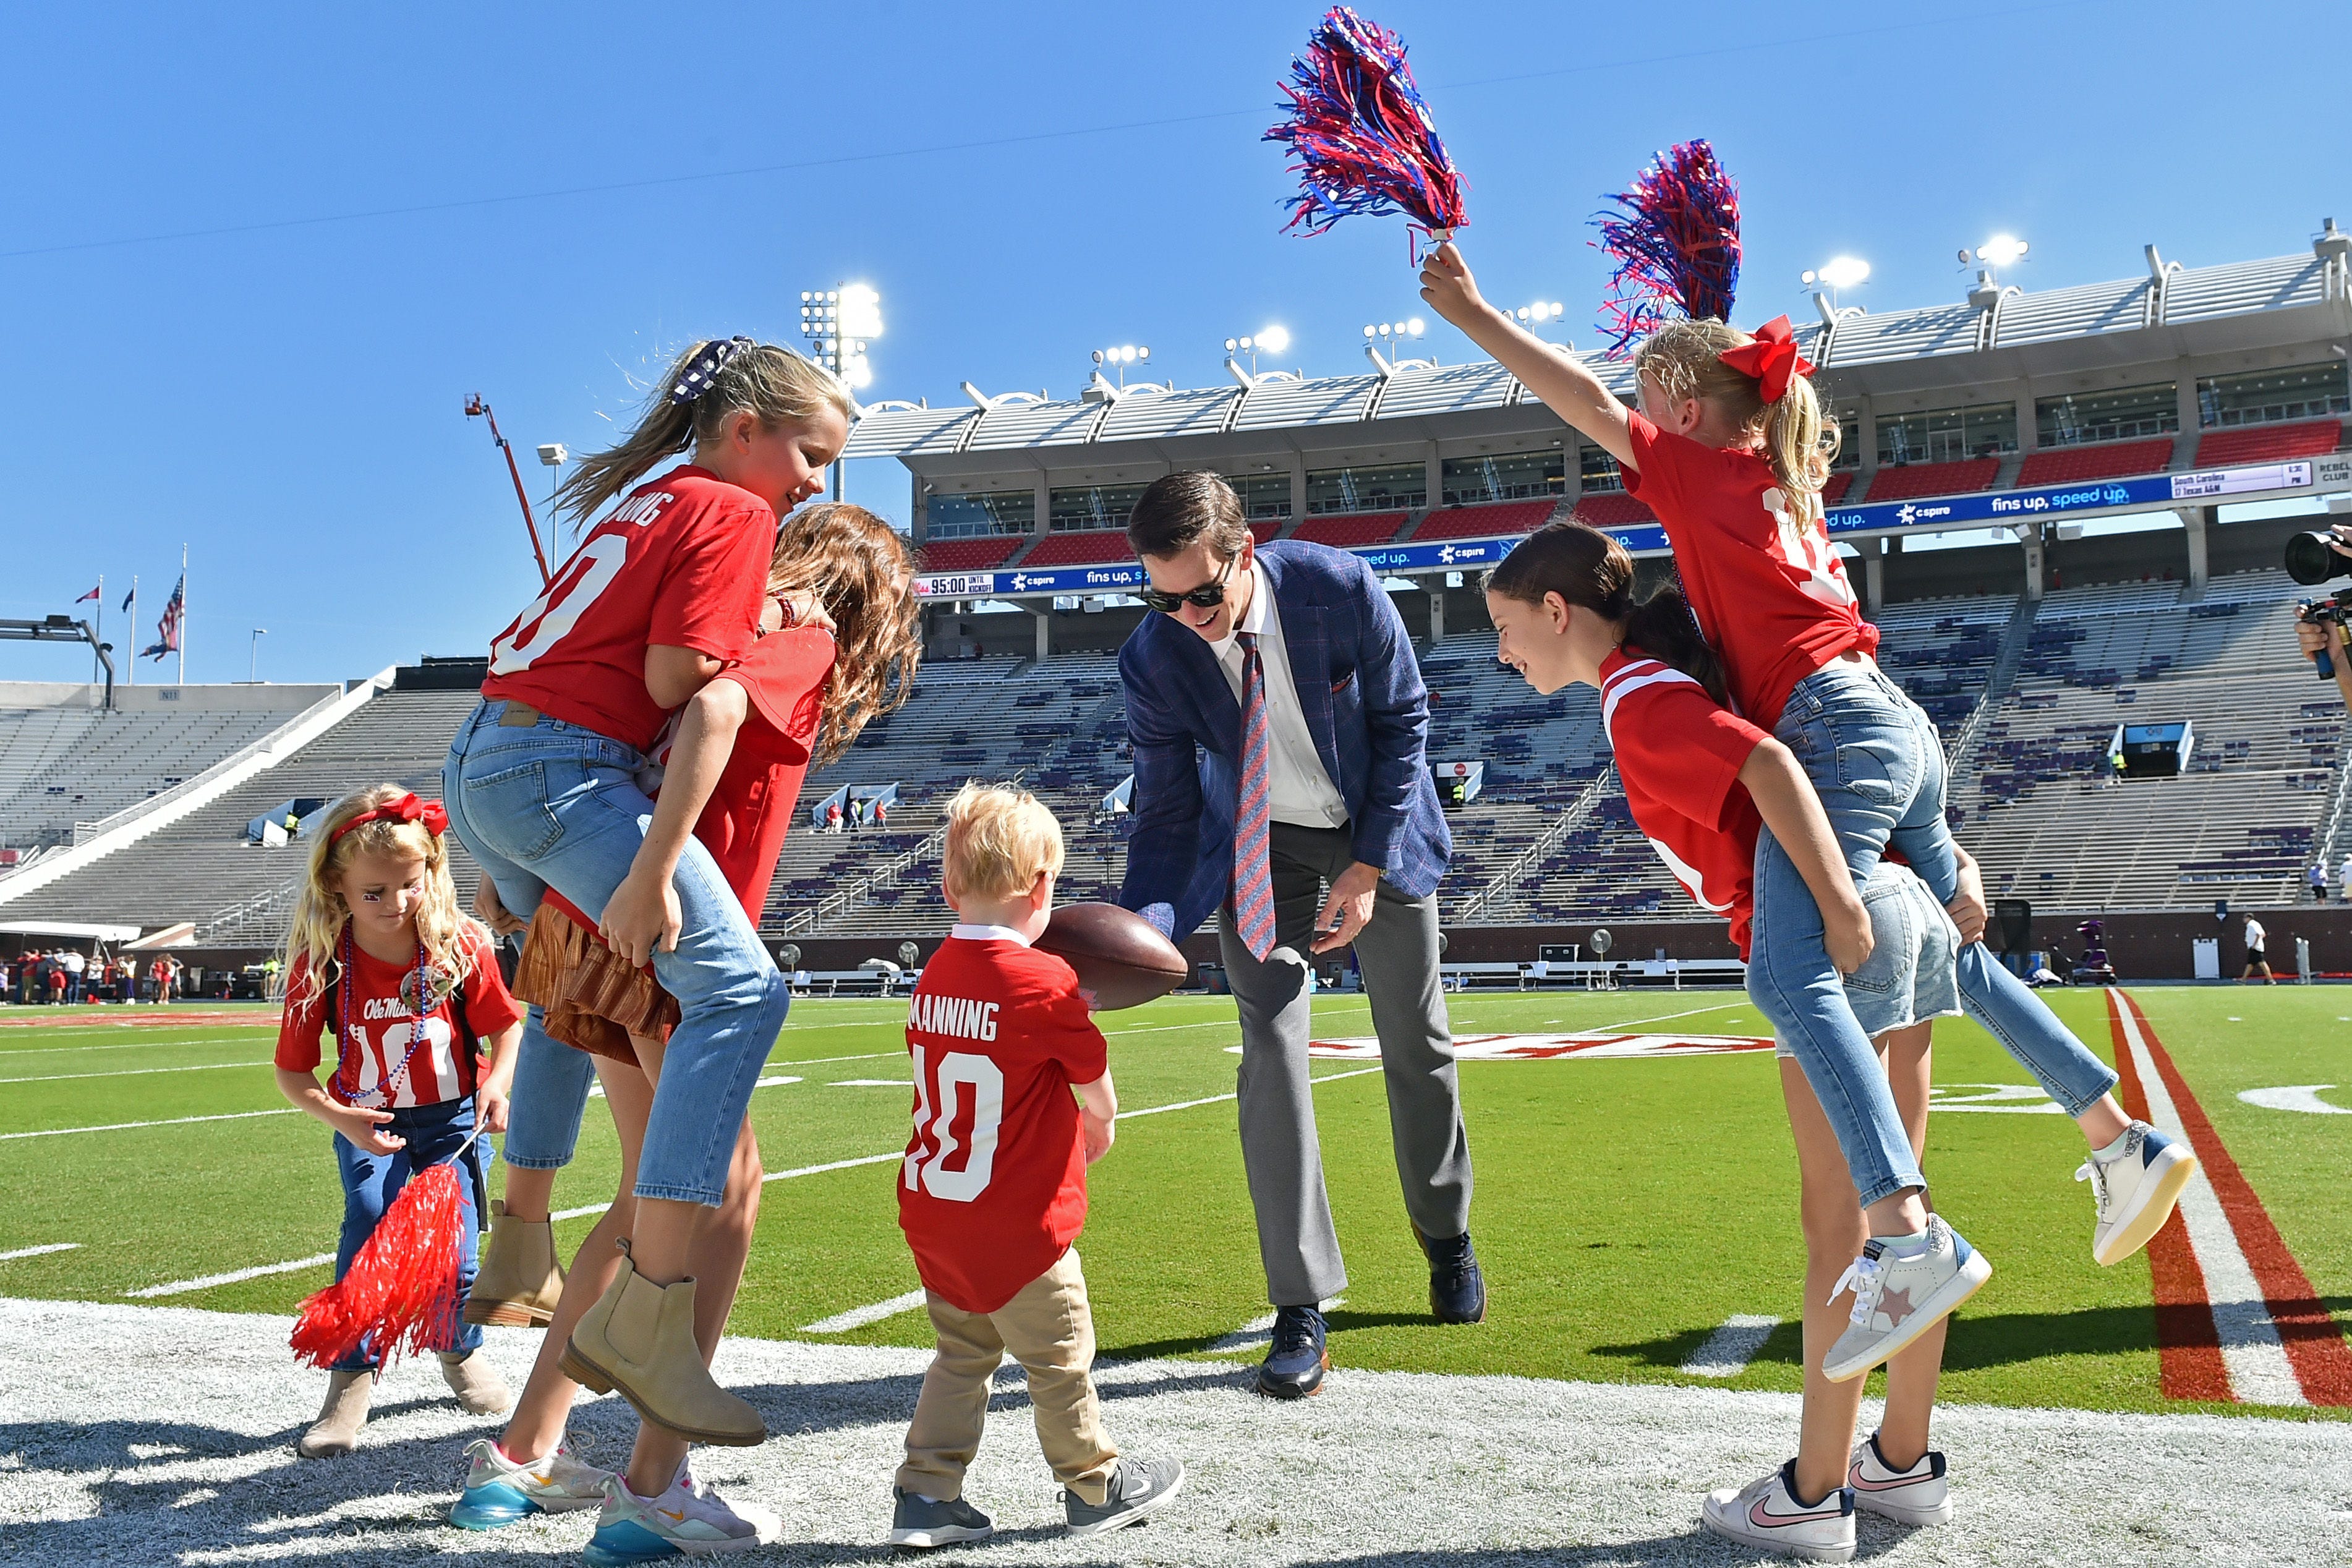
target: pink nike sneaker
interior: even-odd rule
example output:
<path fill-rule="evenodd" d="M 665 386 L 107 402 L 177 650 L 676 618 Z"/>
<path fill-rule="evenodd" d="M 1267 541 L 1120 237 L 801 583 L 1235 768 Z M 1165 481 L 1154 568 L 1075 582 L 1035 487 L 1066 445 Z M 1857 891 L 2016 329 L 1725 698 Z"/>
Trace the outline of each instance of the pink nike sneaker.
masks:
<path fill-rule="evenodd" d="M 1839 1487 L 1815 1504 L 1804 1504 L 1793 1494 L 1793 1459 L 1744 1489 L 1722 1489 L 1709 1494 L 1702 1507 L 1702 1522 L 1708 1531 L 1743 1544 L 1806 1560 L 1838 1563 L 1850 1562 L 1856 1550 L 1854 1492 Z"/>
<path fill-rule="evenodd" d="M 1948 1485 L 1946 1456 L 1940 1451 L 1929 1450 L 1908 1469 L 1897 1470 L 1886 1461 L 1875 1433 L 1853 1450 L 1847 1482 L 1857 1509 L 1915 1527 L 1948 1524 L 1954 1515 Z"/>

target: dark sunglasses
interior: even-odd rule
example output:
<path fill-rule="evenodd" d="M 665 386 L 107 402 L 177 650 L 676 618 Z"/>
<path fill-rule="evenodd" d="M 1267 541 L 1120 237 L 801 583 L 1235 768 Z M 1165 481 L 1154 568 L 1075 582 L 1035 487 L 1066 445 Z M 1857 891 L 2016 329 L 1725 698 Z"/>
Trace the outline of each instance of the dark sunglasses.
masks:
<path fill-rule="evenodd" d="M 1226 583 L 1239 556 L 1230 558 L 1216 578 L 1183 594 L 1171 594 L 1147 587 L 1139 595 L 1149 608 L 1158 613 L 1174 615 L 1181 605 L 1188 604 L 1203 608 L 1213 608 L 1223 604 L 1226 595 Z"/>

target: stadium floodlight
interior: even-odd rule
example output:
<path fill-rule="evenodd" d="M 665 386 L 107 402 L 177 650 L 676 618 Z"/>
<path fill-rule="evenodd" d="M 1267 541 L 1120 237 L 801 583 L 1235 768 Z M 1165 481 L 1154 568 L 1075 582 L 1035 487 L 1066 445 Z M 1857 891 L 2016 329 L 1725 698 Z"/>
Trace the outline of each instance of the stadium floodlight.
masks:
<path fill-rule="evenodd" d="M 1523 325 L 1538 325 L 1548 321 L 1555 320 L 1564 314 L 1566 308 L 1563 302 L 1539 300 L 1513 311 L 1513 318 Z"/>
<path fill-rule="evenodd" d="M 1123 344 L 1093 351 L 1092 359 L 1097 367 L 1109 366 L 1119 375 L 1119 385 L 1124 386 L 1124 366 L 1140 362 L 1148 363 L 1151 352 L 1147 345 Z M 1229 353 L 1236 347 L 1236 341 L 1229 339 L 1226 345 Z M 1241 345 L 1246 345 L 1248 339 L 1239 340 Z"/>
<path fill-rule="evenodd" d="M 1226 338 L 1224 346 L 1229 357 L 1236 353 L 1250 355 L 1251 372 L 1254 375 L 1257 367 L 1256 356 L 1260 353 L 1277 355 L 1286 352 L 1291 342 L 1290 335 L 1284 327 L 1276 324 L 1266 326 L 1255 334 Z"/>
<path fill-rule="evenodd" d="M 880 310 L 880 295 L 871 286 L 863 284 L 845 284 L 836 290 L 838 322 L 841 332 L 853 338 L 872 339 L 884 335 L 884 324 Z"/>
<path fill-rule="evenodd" d="M 1805 271 L 1801 276 L 1801 281 L 1807 287 L 1819 285 L 1833 291 L 1857 286 L 1867 279 L 1871 272 L 1870 265 L 1862 258 L 1841 255 L 1832 258 L 1817 268 Z"/>
<path fill-rule="evenodd" d="M 2023 258 L 2030 248 L 2026 242 L 2007 234 L 1994 236 L 1976 249 L 1975 258 L 1979 263 L 1999 268 L 2012 265 Z"/>
<path fill-rule="evenodd" d="M 1277 324 L 1265 327 L 1256 334 L 1257 347 L 1264 352 L 1277 354 L 1286 352 L 1291 342 L 1290 335 L 1285 328 Z"/>
<path fill-rule="evenodd" d="M 551 468 L 559 468 L 569 459 L 568 448 L 562 443 L 541 444 L 537 448 L 538 456 L 542 464 Z"/>

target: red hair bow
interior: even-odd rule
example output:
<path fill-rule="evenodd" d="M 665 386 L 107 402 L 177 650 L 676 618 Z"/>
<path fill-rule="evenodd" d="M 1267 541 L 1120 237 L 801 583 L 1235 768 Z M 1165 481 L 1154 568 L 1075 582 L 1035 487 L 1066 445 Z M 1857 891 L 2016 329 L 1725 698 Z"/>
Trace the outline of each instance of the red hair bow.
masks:
<path fill-rule="evenodd" d="M 1720 353 L 1717 359 L 1727 366 L 1760 381 L 1762 401 L 1776 404 L 1785 395 L 1792 375 L 1811 376 L 1815 366 L 1799 353 L 1790 318 L 1785 314 L 1759 328 L 1749 344 Z"/>
<path fill-rule="evenodd" d="M 329 841 L 331 847 L 343 836 L 364 823 L 380 820 L 404 823 L 421 822 L 436 839 L 446 833 L 449 816 L 440 800 L 423 800 L 412 791 L 396 799 L 354 816 L 335 829 Z"/>

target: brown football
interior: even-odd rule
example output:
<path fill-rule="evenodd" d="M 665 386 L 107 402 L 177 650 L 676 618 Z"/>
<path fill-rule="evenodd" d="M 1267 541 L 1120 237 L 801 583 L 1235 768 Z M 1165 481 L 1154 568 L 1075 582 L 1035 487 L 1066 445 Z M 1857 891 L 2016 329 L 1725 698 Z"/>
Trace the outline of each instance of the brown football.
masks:
<path fill-rule="evenodd" d="M 1065 960 L 1077 974 L 1081 985 L 1094 994 L 1098 1010 L 1117 1010 L 1136 1006 L 1168 994 L 1187 978 L 1191 965 L 1181 951 L 1144 918 L 1114 904 L 1081 901 L 1058 908 L 1034 946 Z"/>

